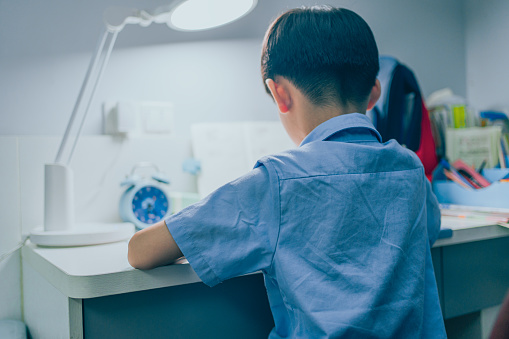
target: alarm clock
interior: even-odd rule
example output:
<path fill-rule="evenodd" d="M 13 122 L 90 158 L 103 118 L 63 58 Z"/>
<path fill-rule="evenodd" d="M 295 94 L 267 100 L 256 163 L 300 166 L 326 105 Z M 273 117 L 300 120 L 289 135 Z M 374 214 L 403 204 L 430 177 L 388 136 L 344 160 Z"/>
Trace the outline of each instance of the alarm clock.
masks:
<path fill-rule="evenodd" d="M 162 173 L 158 169 L 154 164 L 148 163 L 139 163 L 133 167 L 131 173 L 126 179 L 121 182 L 121 186 L 127 187 L 121 197 L 119 207 L 120 218 L 125 221 L 134 223 L 137 229 L 143 229 L 165 219 L 171 212 L 171 204 L 170 197 L 166 190 L 166 188 L 170 183 L 167 177 Z M 150 167 L 156 171 L 148 176 L 142 176 L 136 173 L 139 169 Z"/>

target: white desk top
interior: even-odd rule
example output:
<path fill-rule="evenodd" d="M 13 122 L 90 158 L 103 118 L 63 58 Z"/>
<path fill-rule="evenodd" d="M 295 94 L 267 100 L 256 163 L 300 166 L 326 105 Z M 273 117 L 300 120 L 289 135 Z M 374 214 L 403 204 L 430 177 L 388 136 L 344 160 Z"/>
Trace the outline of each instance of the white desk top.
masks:
<path fill-rule="evenodd" d="M 29 264 L 54 286 L 65 295 L 71 298 L 79 298 L 83 299 L 145 290 L 200 282 L 200 280 L 189 264 L 176 264 L 145 271 L 134 269 L 129 265 L 127 258 L 127 241 L 101 245 L 63 248 L 51 248 L 39 247 L 29 242 L 22 249 L 23 260 Z M 452 238 L 438 239 L 434 247 L 446 246 L 469 242 L 509 236 L 509 228 L 495 225 L 461 229 L 454 229 Z"/>
<path fill-rule="evenodd" d="M 487 221 L 480 220 L 442 216 L 442 228 L 448 228 L 453 230 L 452 237 L 439 239 L 435 242 L 434 247 L 439 247 L 453 245 L 475 241 L 485 240 L 509 236 L 509 228 L 497 225 L 490 225 Z"/>
<path fill-rule="evenodd" d="M 53 285 L 65 295 L 72 298 L 90 298 L 145 290 L 164 287 L 193 283 L 201 281 L 192 269 L 189 264 L 179 264 L 160 267 L 152 270 L 144 271 L 135 269 L 130 266 L 127 259 L 127 242 L 121 242 L 92 246 L 57 248 L 40 247 L 28 241 L 22 250 L 23 260 L 28 263 Z"/>

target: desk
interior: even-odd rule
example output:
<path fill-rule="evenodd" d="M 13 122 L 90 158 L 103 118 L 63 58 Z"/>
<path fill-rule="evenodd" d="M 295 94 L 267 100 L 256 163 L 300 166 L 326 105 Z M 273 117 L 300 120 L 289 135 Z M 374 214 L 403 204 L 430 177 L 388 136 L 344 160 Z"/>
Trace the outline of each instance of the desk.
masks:
<path fill-rule="evenodd" d="M 22 249 L 24 304 L 25 321 L 33 338 L 156 338 L 160 337 L 185 338 L 265 338 L 273 325 L 261 274 L 253 274 L 232 279 L 213 288 L 205 287 L 188 264 L 172 265 L 148 271 L 142 271 L 131 268 L 127 260 L 127 242 L 74 248 L 42 248 L 29 243 Z M 509 285 L 509 263 L 500 259 L 509 258 L 509 229 L 498 226 L 487 226 L 454 231 L 452 238 L 439 239 L 433 248 L 432 253 L 442 306 L 450 338 L 459 337 L 478 337 L 479 332 L 477 328 L 472 329 L 472 324 L 480 324 L 480 310 L 500 303 Z"/>
<path fill-rule="evenodd" d="M 500 304 L 509 287 L 509 228 L 493 225 L 488 226 L 455 230 L 451 238 L 437 240 L 432 250 L 432 256 L 437 282 L 442 310 L 449 339 L 462 338 L 481 338 L 481 310 Z"/>

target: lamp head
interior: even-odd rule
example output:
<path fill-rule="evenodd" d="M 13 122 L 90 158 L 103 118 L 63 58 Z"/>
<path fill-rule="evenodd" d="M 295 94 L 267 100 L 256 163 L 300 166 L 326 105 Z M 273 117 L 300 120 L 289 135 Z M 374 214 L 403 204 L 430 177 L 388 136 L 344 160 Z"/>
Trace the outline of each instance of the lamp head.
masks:
<path fill-rule="evenodd" d="M 248 14 L 257 4 L 257 0 L 189 0 L 182 3 L 172 11 L 170 19 L 167 23 L 173 29 L 184 31 L 194 31 L 210 29 L 230 23 Z"/>
<path fill-rule="evenodd" d="M 224 25 L 236 20 L 244 16 L 252 10 L 257 5 L 257 0 L 173 0 L 170 4 L 159 7 L 152 11 L 141 10 L 132 8 L 113 7 L 107 8 L 103 15 L 104 20 L 107 30 L 111 32 L 120 32 L 126 24 L 138 24 L 144 27 L 148 26 L 152 23 L 165 23 L 170 27 L 177 30 L 186 31 L 194 31 L 210 29 Z"/>

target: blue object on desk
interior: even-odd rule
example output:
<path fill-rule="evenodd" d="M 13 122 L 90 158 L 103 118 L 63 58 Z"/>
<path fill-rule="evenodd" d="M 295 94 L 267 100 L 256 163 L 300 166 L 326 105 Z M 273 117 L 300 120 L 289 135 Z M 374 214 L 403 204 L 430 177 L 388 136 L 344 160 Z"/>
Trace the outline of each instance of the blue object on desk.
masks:
<path fill-rule="evenodd" d="M 448 238 L 452 237 L 453 233 L 453 230 L 449 228 L 441 228 L 439 232 L 437 240 L 438 239 Z"/>
<path fill-rule="evenodd" d="M 200 161 L 195 159 L 189 158 L 184 161 L 182 165 L 183 171 L 189 173 L 193 175 L 197 175 L 200 173 L 201 169 L 201 163 Z"/>
<path fill-rule="evenodd" d="M 508 133 L 509 131 L 509 120 L 507 116 L 504 112 L 496 111 L 481 111 L 479 114 L 482 119 L 484 119 L 489 120 L 492 125 L 498 125 L 502 127 L 503 134 L 504 133 Z"/>
<path fill-rule="evenodd" d="M 497 182 L 502 178 L 506 177 L 509 173 L 509 169 L 484 169 L 482 175 L 492 182 L 490 186 L 479 189 L 472 189 L 468 190 L 462 187 L 458 184 L 447 180 L 441 169 L 443 167 L 439 165 L 434 173 L 432 184 L 433 191 L 436 196 L 439 203 L 444 204 L 450 204 L 487 207 L 506 208 L 509 206 L 509 182 Z"/>
<path fill-rule="evenodd" d="M 507 116 L 505 113 L 498 111 L 482 111 L 479 113 L 481 118 L 483 118 L 491 120 L 508 120 Z"/>

